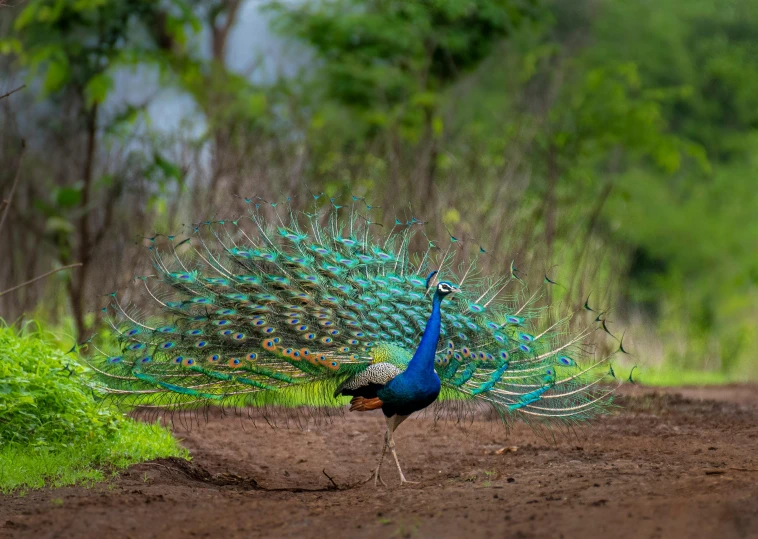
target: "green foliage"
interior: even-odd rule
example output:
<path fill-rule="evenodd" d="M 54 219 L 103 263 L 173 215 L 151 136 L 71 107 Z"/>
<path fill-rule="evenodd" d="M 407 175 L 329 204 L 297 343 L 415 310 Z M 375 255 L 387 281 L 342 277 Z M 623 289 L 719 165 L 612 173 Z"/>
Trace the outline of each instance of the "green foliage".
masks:
<path fill-rule="evenodd" d="M 493 254 L 488 271 L 502 273 L 513 257 L 537 284 L 545 271 L 560 284 L 549 297 L 580 307 L 591 289 L 598 304 L 621 306 L 612 321 L 630 326 L 631 339 L 652 327 L 667 368 L 758 373 L 752 352 L 758 345 L 758 260 L 756 256 L 758 200 L 754 195 L 758 116 L 758 0 L 727 4 L 706 0 L 575 1 L 489 0 L 321 0 L 310 2 L 267 1 L 274 27 L 311 60 L 298 76 L 263 84 L 231 70 L 213 47 L 233 2 L 87 0 L 83 1 L 32 0 L 20 6 L 12 35 L 0 41 L 0 52 L 11 55 L 38 81 L 52 107 L 67 107 L 73 92 L 85 116 L 111 95 L 115 71 L 125 66 L 157 66 L 162 84 L 175 86 L 194 101 L 207 129 L 176 152 L 179 142 L 147 137 L 144 151 L 130 153 L 121 173 L 112 171 L 95 177 L 88 207 L 79 172 L 57 186 L 58 163 L 45 167 L 29 221 L 38 222 L 58 261 L 75 257 L 81 215 L 107 194 L 121 202 L 122 191 L 145 194 L 141 205 L 158 218 L 146 225 L 127 212 L 115 220 L 132 238 L 150 227 L 170 227 L 219 211 L 229 192 L 241 193 L 250 185 L 269 200 L 289 192 L 297 203 L 309 199 L 306 188 L 334 196 L 369 193 L 390 224 L 406 199 L 430 222 L 430 236 L 474 237 Z M 143 108 L 128 106 L 97 122 L 114 148 L 132 136 L 139 119 L 147 119 Z M 120 190 L 125 177 L 145 180 L 140 189 Z M 196 165 L 207 160 L 214 168 L 207 179 Z"/>
<path fill-rule="evenodd" d="M 82 270 L 66 274 L 69 282 L 65 289 L 72 306 L 79 336 L 83 336 L 89 262 L 97 244 L 102 242 L 117 212 L 116 201 L 121 197 L 132 174 L 148 183 L 145 193 L 160 189 L 168 183 L 182 184 L 177 168 L 164 158 L 157 164 L 164 173 L 154 175 L 131 138 L 138 106 L 108 103 L 118 71 L 123 77 L 126 67 L 149 66 L 165 71 L 169 62 L 160 40 L 171 42 L 178 52 L 186 29 L 197 28 L 190 3 L 182 0 L 151 1 L 147 0 L 32 0 L 19 6 L 10 36 L 0 42 L 0 49 L 13 53 L 12 64 L 37 84 L 28 84 L 40 90 L 38 97 L 62 112 L 40 118 L 42 141 L 65 140 L 66 149 L 39 158 L 45 165 L 38 168 L 37 182 L 24 216 L 31 225 L 24 228 L 27 236 L 34 234 L 34 242 L 46 242 L 43 266 L 81 262 Z M 101 156 L 114 147 L 127 148 L 124 168 L 99 166 Z M 35 268 L 20 261 L 16 256 L 18 267 Z M 153 39 L 148 38 L 153 31 L 158 35 Z"/>
<path fill-rule="evenodd" d="M 39 332 L 24 331 L 19 335 L 10 327 L 2 327 L 0 333 L 0 444 L 20 444 L 34 448 L 49 449 L 58 445 L 65 445 L 68 439 L 107 437 L 116 432 L 120 418 L 117 414 L 97 405 L 91 396 L 79 381 L 80 370 L 73 358 L 53 348 Z"/>
<path fill-rule="evenodd" d="M 117 66 L 130 64 L 138 57 L 140 62 L 161 60 L 156 49 L 132 38 L 141 23 L 155 23 L 159 14 L 166 14 L 165 26 L 168 33 L 179 39 L 186 27 L 196 24 L 187 3 L 180 0 L 172 0 L 162 3 L 145 0 L 79 0 L 75 2 L 56 0 L 32 0 L 25 5 L 13 23 L 14 36 L 3 41 L 2 48 L 18 52 L 20 64 L 29 69 L 32 76 L 42 74 L 44 93 L 54 94 L 70 87 L 83 93 L 89 107 L 104 101 L 112 88 L 113 82 L 109 73 Z"/>
<path fill-rule="evenodd" d="M 188 452 L 179 446 L 169 432 L 160 426 L 128 421 L 124 421 L 116 432 L 107 438 L 80 439 L 49 451 L 37 451 L 15 444 L 0 446 L 0 492 L 5 494 L 24 490 L 29 488 L 58 487 L 79 483 L 90 484 L 108 479 L 112 473 L 136 463 L 158 458 L 176 456 L 188 459 Z"/>
<path fill-rule="evenodd" d="M 92 480 L 103 478 L 103 467 L 123 467 L 129 464 L 161 456 L 186 455 L 185 451 L 178 447 L 168 431 L 159 426 L 136 423 L 115 410 L 95 401 L 94 396 L 81 380 L 82 368 L 77 365 L 74 357 L 57 349 L 50 337 L 28 326 L 20 332 L 10 327 L 0 327 L 0 448 L 0 490 L 7 491 L 23 485 L 38 487 L 48 480 L 57 485 L 70 483 L 85 479 Z"/>
<path fill-rule="evenodd" d="M 457 0 L 368 2 L 356 0 L 328 0 L 319 2 L 296 3 L 274 2 L 269 6 L 279 14 L 279 29 L 308 43 L 324 62 L 324 73 L 331 97 L 355 107 L 373 108 L 378 101 L 390 104 L 411 103 L 422 107 L 433 105 L 438 98 L 432 93 L 453 82 L 472 69 L 491 53 L 496 43 L 536 12 L 535 2 L 517 2 L 510 0 Z"/>
<path fill-rule="evenodd" d="M 669 366 L 662 368 L 656 368 L 640 372 L 636 371 L 634 377 L 635 382 L 650 386 L 661 386 L 665 387 L 690 386 L 721 385 L 741 380 L 727 375 L 720 371 L 690 370 Z"/>
<path fill-rule="evenodd" d="M 412 168 L 413 183 L 424 185 L 423 165 L 438 187 L 455 201 L 437 205 L 448 227 L 465 227 L 468 219 L 489 224 L 493 232 L 506 221 L 509 234 L 482 235 L 481 230 L 462 229 L 495 248 L 528 252 L 526 258 L 540 264 L 562 263 L 551 275 L 567 287 L 555 289 L 555 297 L 581 305 L 589 285 L 617 281 L 622 302 L 642 316 L 634 322 L 657 326 L 667 364 L 673 367 L 716 369 L 728 374 L 743 368 L 758 340 L 757 322 L 751 308 L 756 296 L 755 220 L 758 204 L 753 193 L 758 56 L 752 36 L 758 28 L 754 1 L 723 9 L 713 0 L 648 2 L 603 1 L 600 5 L 548 3 L 543 11 L 525 11 L 521 24 L 506 28 L 488 2 L 379 3 L 344 0 L 296 4 L 275 3 L 280 31 L 308 44 L 320 63 L 313 77 L 316 89 L 327 89 L 317 102 L 312 124 L 314 159 L 320 161 L 316 172 L 330 177 L 330 194 L 364 184 L 414 196 L 431 193 L 386 180 L 398 162 Z M 533 176 L 515 185 L 504 180 L 504 170 L 521 157 Z M 456 43 L 472 53 L 456 62 L 457 71 L 445 71 L 444 55 L 429 54 L 429 44 L 454 56 Z M 539 126 L 526 145 L 527 158 L 513 152 Z M 485 50 L 472 45 L 473 33 L 488 41 Z M 614 255 L 597 263 L 591 260 L 607 247 Z M 582 283 L 582 275 L 595 275 L 595 283 Z M 452 208 L 469 218 L 450 219 Z M 477 23 L 471 22 L 469 8 L 476 13 Z M 432 162 L 422 163 L 431 148 Z M 584 37 L 588 46 L 576 46 Z"/>
<path fill-rule="evenodd" d="M 444 126 L 436 112 L 443 97 L 440 92 L 468 74 L 492 53 L 498 43 L 526 21 L 535 18 L 538 10 L 533 0 L 442 0 L 411 2 L 400 1 L 324 0 L 316 2 L 271 2 L 267 7 L 276 14 L 275 24 L 279 31 L 307 43 L 321 62 L 314 89 L 323 86 L 326 98 L 346 107 L 365 124 L 363 136 L 376 136 L 376 130 L 398 124 L 403 138 L 417 142 L 422 128 L 432 129 L 438 137 Z"/>
<path fill-rule="evenodd" d="M 667 90 L 671 96 L 666 113 L 674 130 L 703 145 L 712 159 L 721 160 L 752 149 L 753 142 L 745 139 L 745 131 L 756 126 L 756 97 L 758 93 L 758 46 L 752 37 L 758 28 L 758 12 L 753 1 L 736 3 L 727 7 L 712 0 L 696 0 L 691 2 L 666 1 L 644 1 L 631 3 L 608 1 L 603 17 L 599 18 L 595 26 L 599 44 L 590 51 L 594 62 L 634 61 L 638 66 L 641 79 L 646 85 Z M 652 10 L 656 13 L 654 18 L 646 17 Z"/>
<path fill-rule="evenodd" d="M 758 202 L 753 185 L 756 172 L 755 101 L 758 90 L 758 50 L 751 36 L 758 32 L 758 14 L 754 1 L 725 6 L 708 0 L 681 3 L 669 0 L 662 2 L 606 2 L 606 11 L 594 24 L 598 43 L 588 51 L 589 61 L 606 65 L 634 61 L 641 83 L 650 88 L 649 93 L 661 98 L 660 114 L 671 134 L 688 143 L 693 159 L 669 171 L 676 174 L 665 176 L 631 162 L 608 206 L 607 217 L 618 237 L 634 251 L 636 261 L 630 268 L 629 299 L 646 308 L 665 343 L 667 363 L 674 368 L 715 368 L 728 376 L 757 372 L 752 357 L 758 342 L 754 309 L 758 271 L 754 247 L 758 238 L 755 218 Z"/>

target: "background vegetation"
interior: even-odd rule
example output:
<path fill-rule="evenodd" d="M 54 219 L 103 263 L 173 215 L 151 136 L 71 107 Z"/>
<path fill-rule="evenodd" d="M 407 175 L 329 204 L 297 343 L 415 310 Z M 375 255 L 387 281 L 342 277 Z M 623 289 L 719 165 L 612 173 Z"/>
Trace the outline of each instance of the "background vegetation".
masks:
<path fill-rule="evenodd" d="M 27 82 L 28 88 L 0 101 L 0 184 L 6 199 L 18 171 L 19 184 L 9 205 L 8 222 L 1 232 L 0 290 L 60 266 L 84 264 L 0 297 L 0 312 L 8 320 L 36 315 L 82 338 L 95 328 L 102 295 L 121 287 L 148 266 L 140 238 L 155 232 L 181 232 L 186 222 L 237 215 L 245 205 L 235 195 L 283 201 L 288 195 L 299 209 L 312 203 L 311 193 L 325 192 L 333 197 L 368 196 L 372 219 L 391 225 L 396 217 L 428 220 L 429 237 L 446 241 L 448 233 L 486 248 L 487 271 L 507 271 L 512 259 L 534 285 L 547 275 L 563 287 L 553 287 L 554 298 L 579 308 L 592 291 L 591 304 L 612 310 L 606 322 L 613 333 L 627 330 L 625 344 L 641 364 L 671 371 L 702 370 L 718 381 L 758 376 L 758 253 L 758 191 L 755 186 L 758 109 L 758 0 L 575 0 L 328 0 L 273 2 L 246 0 L 30 0 L 0 9 L 0 94 Z M 253 51 L 232 44 L 262 28 L 277 33 L 269 46 Z M 28 144 L 21 159 L 20 139 Z"/>
<path fill-rule="evenodd" d="M 125 417 L 119 412 L 96 401 L 80 379 L 81 369 L 73 357 L 57 349 L 53 339 L 28 325 L 22 332 L 6 327 L 0 327 L 0 492 L 6 493 L 19 488 L 40 487 L 47 483 L 57 487 L 81 481 L 94 481 L 103 479 L 109 473 L 134 463 L 159 457 L 187 455 L 167 430 L 159 426 L 134 421 Z"/>

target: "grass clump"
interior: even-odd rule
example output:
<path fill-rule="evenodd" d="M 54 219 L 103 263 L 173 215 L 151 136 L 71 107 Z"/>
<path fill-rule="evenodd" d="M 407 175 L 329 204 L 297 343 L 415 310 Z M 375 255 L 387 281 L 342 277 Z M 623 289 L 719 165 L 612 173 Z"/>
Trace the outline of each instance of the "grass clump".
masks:
<path fill-rule="evenodd" d="M 116 470 L 137 462 L 165 456 L 187 456 L 186 450 L 180 448 L 169 432 L 158 424 L 150 425 L 133 421 L 116 410 L 98 403 L 90 390 L 81 380 L 81 367 L 68 355 L 59 350 L 42 331 L 26 329 L 19 331 L 3 325 L 0 329 L 0 491 L 6 493 L 19 488 L 38 488 L 45 485 L 60 486 L 85 481 L 103 480 L 109 471 Z"/>
<path fill-rule="evenodd" d="M 635 375 L 634 379 L 644 385 L 667 387 L 665 386 L 693 386 L 722 385 L 734 382 L 739 382 L 739 379 L 735 379 L 722 372 L 718 371 L 685 370 L 662 367 L 663 368 L 651 369 L 647 370 Z"/>

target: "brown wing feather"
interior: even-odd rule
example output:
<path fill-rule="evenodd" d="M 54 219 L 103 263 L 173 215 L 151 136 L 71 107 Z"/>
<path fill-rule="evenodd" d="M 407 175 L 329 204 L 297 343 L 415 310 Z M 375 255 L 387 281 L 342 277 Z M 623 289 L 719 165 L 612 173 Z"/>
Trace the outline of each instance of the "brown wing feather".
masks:
<path fill-rule="evenodd" d="M 365 398 L 360 396 L 356 396 L 351 399 L 351 404 L 350 411 L 360 411 L 358 412 L 373 410 L 381 408 L 383 405 L 383 401 L 378 398 Z"/>

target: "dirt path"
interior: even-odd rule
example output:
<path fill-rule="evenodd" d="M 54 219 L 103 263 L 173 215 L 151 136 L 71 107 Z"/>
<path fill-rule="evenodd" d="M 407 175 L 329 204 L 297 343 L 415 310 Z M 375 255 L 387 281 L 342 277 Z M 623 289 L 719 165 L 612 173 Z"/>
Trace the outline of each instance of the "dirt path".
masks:
<path fill-rule="evenodd" d="M 487 421 L 475 421 L 465 427 L 451 424 L 433 425 L 429 419 L 408 420 L 397 432 L 398 450 L 407 476 L 420 484 L 398 488 L 395 467 L 385 463 L 384 476 L 390 487 L 374 489 L 372 485 L 349 486 L 367 475 L 378 456 L 384 423 L 379 414 L 369 417 L 352 414 L 329 425 L 308 430 L 255 427 L 234 417 L 216 417 L 190 432 L 178 431 L 194 456 L 192 463 L 165 461 L 135 466 L 110 483 L 90 489 L 76 487 L 32 492 L 23 497 L 0 497 L 0 537 L 441 537 L 612 537 L 758 537 L 758 386 L 738 386 L 705 390 L 681 389 L 661 393 L 641 388 L 626 389 L 619 401 L 623 409 L 552 444 L 520 424 L 509 433 Z"/>

